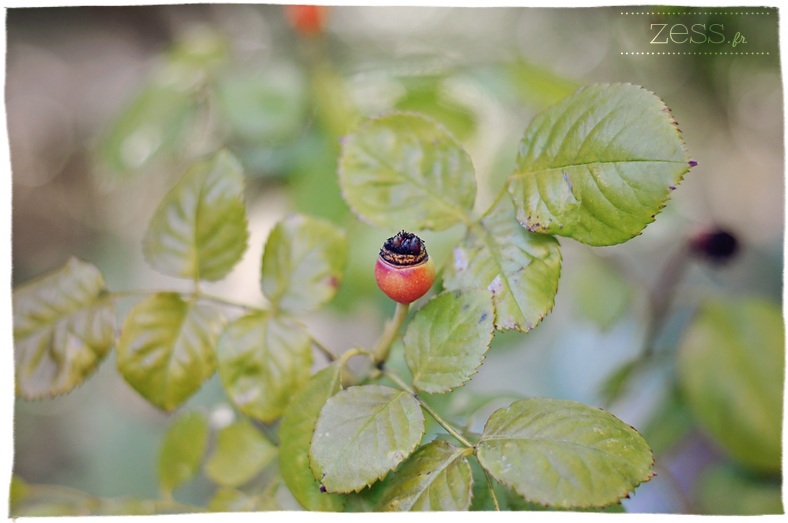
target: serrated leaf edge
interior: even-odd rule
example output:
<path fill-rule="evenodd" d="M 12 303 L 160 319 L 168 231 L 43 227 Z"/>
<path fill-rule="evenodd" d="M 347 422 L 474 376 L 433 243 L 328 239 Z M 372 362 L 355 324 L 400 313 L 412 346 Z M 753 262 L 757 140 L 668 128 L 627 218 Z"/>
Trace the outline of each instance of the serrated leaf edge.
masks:
<path fill-rule="evenodd" d="M 392 471 L 396 472 L 399 465 L 409 457 L 420 444 L 424 434 L 426 433 L 426 428 L 424 424 L 424 414 L 420 403 L 418 411 L 421 417 L 422 425 L 422 429 L 418 439 L 413 446 L 409 449 L 401 460 L 391 468 L 386 470 L 375 478 L 358 488 L 345 491 L 326 491 L 330 493 L 348 493 L 353 492 L 358 493 L 365 488 L 370 487 L 371 485 L 384 478 Z M 315 471 L 313 465 L 313 456 L 311 443 L 309 452 L 310 468 L 315 477 Z M 410 395 L 409 393 L 400 389 L 395 389 L 392 387 L 388 387 L 398 392 L 398 397 L 402 394 Z M 365 385 L 359 385 L 342 390 L 348 390 L 359 387 L 363 387 Z M 322 485 L 321 479 L 315 479 Z M 393 402 L 393 400 L 387 404 L 387 406 Z"/>
<path fill-rule="evenodd" d="M 686 160 L 686 168 L 681 172 L 660 201 L 656 211 L 646 223 L 642 230 L 626 240 L 616 243 L 599 243 L 576 240 L 581 243 L 592 246 L 609 246 L 624 243 L 635 237 L 640 236 L 647 226 L 655 221 L 657 215 L 666 207 L 666 203 L 670 198 L 671 193 L 680 185 L 686 175 L 694 165 L 688 152 L 683 138 L 678 128 L 678 123 L 664 100 L 653 92 L 639 85 L 628 82 L 618 82 L 614 83 L 599 83 L 582 86 L 566 97 L 577 94 L 584 90 L 595 87 L 616 86 L 630 86 L 635 87 L 655 97 L 662 105 L 662 112 L 667 113 L 668 122 L 679 141 Z M 526 230 L 541 234 L 547 234 L 537 229 L 532 231 L 521 219 L 520 214 L 516 212 L 516 219 Z M 507 178 L 507 192 L 511 195 L 509 187 L 512 179 L 520 168 L 519 164 L 515 164 L 515 172 Z M 555 104 L 538 113 L 532 121 L 551 110 Z M 670 162 L 680 166 L 683 162 Z M 523 138 L 529 127 L 530 123 L 523 133 Z M 572 236 L 566 236 L 574 239 Z"/>
<path fill-rule="evenodd" d="M 478 369 L 482 366 L 490 347 L 496 329 L 493 320 L 493 328 L 490 332 L 489 340 L 486 343 L 486 347 L 478 364 L 461 383 L 454 387 L 446 387 L 442 390 L 430 391 L 426 389 L 419 388 L 416 383 L 416 376 L 413 376 L 413 386 L 415 390 L 424 392 L 430 394 L 444 394 L 462 387 L 471 380 L 472 376 L 478 373 Z M 447 292 L 451 292 L 456 293 L 465 290 L 484 291 L 488 292 L 492 303 L 493 315 L 493 319 L 495 318 L 496 310 L 495 306 L 494 293 L 488 289 L 472 288 L 463 288 L 455 290 L 445 290 L 439 294 L 432 297 L 422 308 L 439 296 Z"/>
<path fill-rule="evenodd" d="M 514 492 L 526 501 L 530 503 L 538 504 L 545 507 L 553 507 L 565 509 L 573 509 L 604 508 L 613 504 L 620 504 L 622 499 L 629 498 L 629 493 L 634 491 L 640 485 L 650 480 L 658 474 L 650 470 L 655 465 L 655 460 L 653 452 L 646 442 L 648 448 L 652 458 L 651 464 L 649 466 L 650 474 L 636 483 L 630 488 L 625 489 L 622 494 L 618 494 L 616 500 L 602 504 L 574 505 L 563 505 L 551 504 L 530 498 L 526 495 L 518 491 L 515 486 L 499 478 L 491 471 L 487 469 L 481 459 L 479 459 L 477 454 L 477 460 L 482 468 L 489 473 L 491 477 Z M 611 413 L 601 408 L 596 409 L 605 412 L 621 423 L 633 430 L 645 443 L 645 438 L 632 426 L 623 422 L 617 417 Z M 492 416 L 486 421 L 482 436 L 476 444 L 477 452 L 484 439 L 484 434 Z M 530 398 L 533 399 L 541 399 L 539 398 Z M 581 403 L 581 405 L 588 406 Z"/>

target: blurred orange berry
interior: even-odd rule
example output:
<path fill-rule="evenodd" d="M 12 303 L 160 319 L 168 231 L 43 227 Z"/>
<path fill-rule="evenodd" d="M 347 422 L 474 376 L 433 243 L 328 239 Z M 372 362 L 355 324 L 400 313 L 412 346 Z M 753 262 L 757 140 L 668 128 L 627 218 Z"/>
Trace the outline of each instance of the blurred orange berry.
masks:
<path fill-rule="evenodd" d="M 301 34 L 307 36 L 316 36 L 322 33 L 328 16 L 329 6 L 307 5 L 285 5 L 285 13 L 291 25 Z"/>

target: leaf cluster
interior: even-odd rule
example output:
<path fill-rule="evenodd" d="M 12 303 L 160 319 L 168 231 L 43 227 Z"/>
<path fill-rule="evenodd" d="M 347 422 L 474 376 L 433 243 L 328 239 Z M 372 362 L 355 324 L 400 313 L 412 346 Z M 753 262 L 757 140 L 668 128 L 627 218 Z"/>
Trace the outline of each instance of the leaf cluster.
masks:
<path fill-rule="evenodd" d="M 532 502 L 558 509 L 585 509 L 613 505 L 652 475 L 652 450 L 634 429 L 603 410 L 569 401 L 545 398 L 525 398 L 493 413 L 480 436 L 447 421 L 421 397 L 425 394 L 444 394 L 463 386 L 478 370 L 496 332 L 533 330 L 552 308 L 561 272 L 559 235 L 592 245 L 613 245 L 637 236 L 652 221 L 689 168 L 688 158 L 669 111 L 655 95 L 637 86 L 619 84 L 584 87 L 538 116 L 524 133 L 513 173 L 487 210 L 476 210 L 476 178 L 470 156 L 443 126 L 418 113 L 398 112 L 371 119 L 345 138 L 339 160 L 339 181 L 344 199 L 359 218 L 381 228 L 441 231 L 459 225 L 466 230 L 441 274 L 443 290 L 408 317 L 408 306 L 401 306 L 374 349 L 353 348 L 338 357 L 313 338 L 295 316 L 318 309 L 334 297 L 343 280 L 349 246 L 346 234 L 327 220 L 295 213 L 278 222 L 270 233 L 261 260 L 260 287 L 270 306 L 243 306 L 243 315 L 229 322 L 224 308 L 238 304 L 200 292 L 200 282 L 224 279 L 245 253 L 248 239 L 243 168 L 233 154 L 223 148 L 191 163 L 154 213 L 143 243 L 146 260 L 161 273 L 195 282 L 193 292 L 156 292 L 136 303 L 117 330 L 114 300 L 125 295 L 109 291 L 97 267 L 72 258 L 63 269 L 14 290 L 17 392 L 26 399 L 65 393 L 79 385 L 115 345 L 120 376 L 152 405 L 169 412 L 183 405 L 217 369 L 226 392 L 242 418 L 213 435 L 203 414 L 188 411 L 175 419 L 164 441 L 158 469 L 163 499 L 197 474 L 210 447 L 204 471 L 220 487 L 210 507 L 217 510 L 262 510 L 275 506 L 274 493 L 283 483 L 305 509 L 334 511 L 365 504 L 377 510 L 466 510 L 472 507 L 479 476 L 472 468 L 480 465 L 494 507 L 501 507 L 495 489 L 511 492 L 523 507 Z M 388 351 L 406 324 L 403 341 L 410 384 L 387 368 Z M 426 411 L 458 445 L 439 439 L 423 443 Z M 366 370 L 356 376 L 345 368 L 353 355 L 369 360 Z M 310 376 L 314 348 L 331 360 L 327 367 Z"/>

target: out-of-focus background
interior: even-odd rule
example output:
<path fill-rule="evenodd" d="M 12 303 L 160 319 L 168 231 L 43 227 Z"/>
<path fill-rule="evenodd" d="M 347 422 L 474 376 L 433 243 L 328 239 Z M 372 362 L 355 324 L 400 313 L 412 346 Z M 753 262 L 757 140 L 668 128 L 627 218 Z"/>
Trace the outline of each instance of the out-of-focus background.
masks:
<path fill-rule="evenodd" d="M 629 512 L 781 513 L 780 476 L 755 474 L 740 465 L 680 404 L 669 431 L 658 414 L 675 403 L 672 355 L 687 325 L 703 299 L 760 297 L 781 308 L 784 188 L 783 113 L 776 9 L 630 8 L 432 8 L 334 7 L 316 32 L 308 20 L 294 21 L 281 5 L 202 5 L 8 9 L 6 103 L 13 175 L 13 285 L 60 266 L 72 255 L 98 265 L 111 289 L 187 289 L 189 283 L 155 273 L 143 260 L 140 242 L 157 204 L 181 173 L 184 160 L 225 145 L 244 163 L 251 235 L 249 251 L 227 280 L 207 286 L 210 292 L 254 305 L 265 302 L 258 285 L 262 247 L 272 224 L 293 210 L 328 218 L 349 230 L 351 257 L 340 294 L 329 307 L 302 319 L 318 339 L 337 352 L 373 342 L 394 307 L 375 286 L 372 269 L 380 244 L 393 233 L 358 223 L 341 198 L 335 174 L 340 138 L 364 118 L 393 110 L 423 111 L 445 125 L 471 153 L 479 182 L 478 208 L 488 205 L 514 167 L 518 142 L 533 116 L 585 84 L 623 82 L 638 84 L 658 94 L 673 111 L 692 159 L 698 161 L 657 219 L 638 237 L 617 247 L 593 248 L 562 238 L 563 274 L 553 312 L 531 333 L 497 335 L 482 367 L 457 397 L 497 393 L 564 398 L 605 407 L 604 383 L 619 367 L 640 354 L 649 321 L 649 293 L 686 239 L 710 228 L 722 228 L 738 238 L 740 249 L 727 265 L 692 261 L 680 281 L 654 346 L 667 357 L 632 377 L 625 391 L 607 408 L 643 433 L 656 450 L 658 475 L 623 503 Z M 112 353 L 87 382 L 66 396 L 36 402 L 16 401 L 14 473 L 30 483 L 65 485 L 104 497 L 157 497 L 156 462 L 160 440 L 170 418 L 147 403 L 122 380 Z M 228 424 L 235 414 L 215 374 L 186 405 L 204 409 L 215 428 Z M 651 44 L 658 34 L 652 24 L 704 24 L 705 43 L 682 42 L 679 30 L 668 44 Z M 463 232 L 459 228 L 424 236 L 438 265 Z M 203 505 L 214 487 L 202 476 L 176 494 L 184 501 Z M 474 417 L 476 431 L 492 410 L 507 403 L 499 397 Z M 710 43 L 712 26 L 729 41 L 742 34 L 747 43 Z M 118 304 L 123 314 L 135 303 L 129 299 Z M 743 499 L 750 505 L 731 505 L 731 496 Z"/>

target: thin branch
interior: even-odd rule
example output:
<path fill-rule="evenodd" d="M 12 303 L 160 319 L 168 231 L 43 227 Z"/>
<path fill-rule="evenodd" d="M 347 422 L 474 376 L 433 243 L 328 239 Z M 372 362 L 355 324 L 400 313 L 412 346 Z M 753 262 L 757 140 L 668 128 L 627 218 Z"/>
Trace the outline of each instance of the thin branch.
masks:
<path fill-rule="evenodd" d="M 458 441 L 467 447 L 473 448 L 474 444 L 472 443 L 456 430 L 436 412 L 420 397 L 416 396 L 416 398 L 424 409 L 452 436 Z"/>
<path fill-rule="evenodd" d="M 186 298 L 194 298 L 201 300 L 210 301 L 219 304 L 236 307 L 253 312 L 265 312 L 266 309 L 245 304 L 229 299 L 200 292 L 156 290 L 128 290 L 113 292 L 108 294 L 109 299 L 120 299 L 132 297 L 143 296 L 166 292 L 172 292 Z"/>
<path fill-rule="evenodd" d="M 378 364 L 385 362 L 388 356 L 391 347 L 406 319 L 409 307 L 409 304 L 398 303 L 393 318 L 386 325 L 380 338 L 371 352 L 374 356 L 374 361 Z"/>
<path fill-rule="evenodd" d="M 330 362 L 336 361 L 337 357 L 332 351 L 310 336 L 311 341 L 314 347 L 316 348 L 326 356 Z"/>

